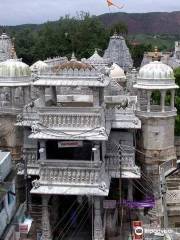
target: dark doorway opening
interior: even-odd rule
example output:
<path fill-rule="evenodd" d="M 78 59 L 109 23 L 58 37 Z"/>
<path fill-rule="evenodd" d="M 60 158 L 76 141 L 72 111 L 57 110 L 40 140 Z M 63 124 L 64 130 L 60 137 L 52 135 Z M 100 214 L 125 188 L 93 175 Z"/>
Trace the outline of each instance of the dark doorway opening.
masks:
<path fill-rule="evenodd" d="M 77 201 L 77 196 L 59 196 L 59 217 L 54 229 L 54 240 L 62 239 L 63 240 L 71 240 L 69 239 L 78 240 L 83 240 L 81 239 L 91 240 L 92 238 L 92 210 L 91 206 L 88 201 L 87 197 L 83 197 L 78 200 Z"/>
<path fill-rule="evenodd" d="M 92 142 L 88 141 L 84 141 L 82 142 L 82 146 L 78 147 L 60 147 L 61 141 L 48 140 L 46 143 L 46 149 L 47 159 L 52 159 L 71 160 L 91 160 L 92 156 Z M 66 141 L 67 143 L 69 142 L 67 141 Z"/>

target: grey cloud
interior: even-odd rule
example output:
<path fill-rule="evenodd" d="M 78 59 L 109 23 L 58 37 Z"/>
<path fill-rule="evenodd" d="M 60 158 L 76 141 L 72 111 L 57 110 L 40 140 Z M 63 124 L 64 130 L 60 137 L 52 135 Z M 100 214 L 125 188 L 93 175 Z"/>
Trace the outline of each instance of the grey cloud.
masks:
<path fill-rule="evenodd" d="M 25 23 L 37 23 L 44 22 L 48 20 L 56 20 L 65 15 L 65 14 L 76 15 L 76 12 L 83 10 L 92 14 L 99 14 L 109 12 L 106 2 L 106 0 L 4 0 L 0 0 L 0 7 L 1 11 L 0 18 L 0 25 L 15 25 Z M 118 0 L 114 0 L 115 3 L 123 3 L 126 5 L 122 11 L 129 12 L 137 12 L 160 11 L 176 11 L 180 10 L 180 0 Z M 119 10 L 111 7 L 111 12 L 115 12 Z"/>

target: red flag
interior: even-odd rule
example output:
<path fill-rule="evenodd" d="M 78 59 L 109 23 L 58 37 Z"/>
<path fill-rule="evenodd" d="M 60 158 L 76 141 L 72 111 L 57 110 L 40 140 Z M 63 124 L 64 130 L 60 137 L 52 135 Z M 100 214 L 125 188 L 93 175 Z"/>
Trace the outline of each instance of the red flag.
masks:
<path fill-rule="evenodd" d="M 112 0 L 107 0 L 107 3 L 109 7 L 112 6 L 114 6 L 120 9 L 124 7 L 124 5 L 122 5 L 120 6 L 113 3 Z"/>

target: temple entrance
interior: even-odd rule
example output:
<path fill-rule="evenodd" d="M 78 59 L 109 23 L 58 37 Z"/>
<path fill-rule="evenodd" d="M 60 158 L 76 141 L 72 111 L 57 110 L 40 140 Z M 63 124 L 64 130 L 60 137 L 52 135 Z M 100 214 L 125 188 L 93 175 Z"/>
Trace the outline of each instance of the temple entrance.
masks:
<path fill-rule="evenodd" d="M 52 225 L 52 230 L 54 238 L 52 239 L 57 240 L 72 240 L 70 239 L 77 240 L 85 239 L 88 240 L 92 239 L 92 209 L 87 197 L 73 196 L 58 196 L 59 201 L 58 202 L 58 217 L 56 223 Z M 56 213 L 51 212 L 51 217 Z M 52 201 L 51 205 L 55 204 Z M 52 212 L 53 210 L 55 208 L 52 208 Z"/>

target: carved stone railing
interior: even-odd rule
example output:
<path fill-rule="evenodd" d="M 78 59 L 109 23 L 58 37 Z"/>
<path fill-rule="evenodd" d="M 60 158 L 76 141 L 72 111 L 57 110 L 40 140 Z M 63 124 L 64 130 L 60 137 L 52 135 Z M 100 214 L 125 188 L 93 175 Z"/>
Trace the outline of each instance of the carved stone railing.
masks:
<path fill-rule="evenodd" d="M 135 165 L 135 157 L 134 153 L 126 154 L 122 155 L 121 157 L 117 154 L 109 153 L 107 153 L 105 157 L 105 166 L 106 172 L 108 172 L 111 177 L 116 178 L 122 177 L 123 178 L 140 178 L 140 169 L 139 167 Z M 121 162 L 120 161 L 121 158 Z"/>
<path fill-rule="evenodd" d="M 160 171 L 163 170 L 163 172 L 165 175 L 165 176 L 169 174 L 169 173 L 177 168 L 177 160 L 175 159 L 171 160 L 170 160 L 163 163 L 158 167 L 160 167 Z"/>
<path fill-rule="evenodd" d="M 20 175 L 24 174 L 24 172 L 26 168 L 27 167 L 27 171 L 28 175 L 39 175 L 39 162 L 37 158 L 37 149 L 29 148 L 24 148 L 23 151 L 23 156 L 24 160 L 21 162 L 20 162 L 16 165 L 17 169 L 18 175 Z M 25 161 L 26 159 L 26 163 Z M 27 163 L 27 166 L 26 165 Z"/>
<path fill-rule="evenodd" d="M 106 169 L 117 169 L 119 171 L 120 166 L 120 162 L 121 160 L 121 165 L 122 169 L 125 168 L 129 168 L 129 169 L 135 166 L 135 155 L 133 153 L 131 154 L 122 155 L 120 159 L 120 156 L 119 155 L 111 153 L 107 153 L 105 158 L 106 160 Z"/>
<path fill-rule="evenodd" d="M 20 113 L 17 117 L 17 124 L 15 125 L 22 126 L 32 126 L 36 121 L 37 123 L 39 119 L 38 116 L 37 112 L 36 110 L 32 108 L 32 109 L 29 107 L 25 107 L 22 113 Z"/>
<path fill-rule="evenodd" d="M 90 69 L 86 68 L 88 69 L 70 69 L 72 68 L 68 69 L 57 69 L 59 68 L 53 70 L 55 71 L 50 70 L 52 69 L 47 69 L 46 75 L 44 76 L 43 74 L 43 77 L 47 77 L 48 78 L 52 77 L 56 77 L 56 78 L 60 76 L 57 76 L 57 74 L 58 72 L 58 75 L 65 76 L 69 78 L 73 78 L 74 76 L 79 77 L 96 77 L 101 74 L 94 68 Z"/>
<path fill-rule="evenodd" d="M 160 116 L 164 117 L 164 116 L 168 117 L 172 116 L 176 116 L 177 112 L 176 108 L 173 109 L 169 106 L 165 106 L 164 111 L 162 111 L 162 107 L 158 105 L 151 105 L 149 113 L 147 110 L 147 106 L 141 106 L 140 110 L 137 110 L 136 113 L 138 116 L 151 117 L 162 117 Z"/>
<path fill-rule="evenodd" d="M 27 165 L 30 166 L 34 167 L 34 166 L 38 165 L 37 158 L 37 149 L 24 149 L 24 153 L 27 161 Z"/>
<path fill-rule="evenodd" d="M 61 185 L 89 185 L 93 184 L 98 185 L 100 181 L 101 177 L 105 171 L 104 169 L 104 165 L 100 162 L 77 161 L 65 161 L 49 160 L 41 163 L 40 174 L 40 182 L 46 184 L 46 183 L 50 184 Z"/>
<path fill-rule="evenodd" d="M 175 204 L 176 204 L 180 205 L 180 190 L 167 190 L 166 196 L 166 200 L 168 205 Z"/>
<path fill-rule="evenodd" d="M 62 107 L 56 108 L 58 107 L 50 107 L 52 108 L 45 107 L 47 108 L 43 108 L 39 109 L 39 121 L 42 126 L 56 129 L 58 128 L 67 129 L 72 128 L 72 129 L 76 128 L 81 129 L 90 129 L 94 128 L 105 127 L 105 125 L 104 112 L 102 108 L 72 108 Z"/>
<path fill-rule="evenodd" d="M 4 106 L 0 106 L 0 113 L 3 114 L 11 114 L 12 116 L 12 114 L 16 115 L 22 112 L 22 108 L 18 107 L 14 107 L 6 106 L 2 107 Z"/>

